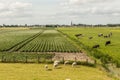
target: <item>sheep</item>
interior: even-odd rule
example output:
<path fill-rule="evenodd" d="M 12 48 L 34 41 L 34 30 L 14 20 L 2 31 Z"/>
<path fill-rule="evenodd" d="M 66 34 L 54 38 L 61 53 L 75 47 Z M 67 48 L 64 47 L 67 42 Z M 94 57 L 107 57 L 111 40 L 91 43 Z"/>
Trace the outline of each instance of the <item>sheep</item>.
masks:
<path fill-rule="evenodd" d="M 48 65 L 45 65 L 45 69 L 48 70 Z"/>
<path fill-rule="evenodd" d="M 103 33 L 99 33 L 98 36 L 99 37 L 103 36 Z"/>
<path fill-rule="evenodd" d="M 55 68 L 59 65 L 60 61 L 54 61 L 53 67 Z"/>
<path fill-rule="evenodd" d="M 58 63 L 54 63 L 53 65 L 55 69 L 59 64 Z"/>
<path fill-rule="evenodd" d="M 77 66 L 77 62 L 73 62 L 72 65 L 73 68 L 76 64 Z"/>
<path fill-rule="evenodd" d="M 65 61 L 64 64 L 65 65 L 69 63 L 69 61 Z"/>

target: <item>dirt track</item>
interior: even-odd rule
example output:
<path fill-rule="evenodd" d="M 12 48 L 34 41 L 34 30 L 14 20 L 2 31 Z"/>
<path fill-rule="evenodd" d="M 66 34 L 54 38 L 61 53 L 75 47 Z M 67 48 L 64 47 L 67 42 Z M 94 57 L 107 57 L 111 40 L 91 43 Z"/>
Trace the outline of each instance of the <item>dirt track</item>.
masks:
<path fill-rule="evenodd" d="M 85 53 L 55 53 L 55 55 L 53 59 L 54 60 L 64 60 L 62 59 L 66 60 L 77 61 L 87 61 L 88 59 L 88 62 L 92 62 L 93 64 L 94 61 L 88 57 Z"/>

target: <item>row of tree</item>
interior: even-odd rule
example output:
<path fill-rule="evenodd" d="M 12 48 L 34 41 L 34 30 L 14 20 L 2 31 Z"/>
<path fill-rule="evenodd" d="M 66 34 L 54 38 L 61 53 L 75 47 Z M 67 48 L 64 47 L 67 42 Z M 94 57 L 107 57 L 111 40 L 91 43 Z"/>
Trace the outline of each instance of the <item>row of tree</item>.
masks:
<path fill-rule="evenodd" d="M 105 24 L 107 25 L 100 24 L 94 25 L 90 24 L 92 25 L 84 24 L 73 24 L 73 26 L 77 26 L 80 27 L 78 26 L 90 27 L 119 27 L 120 25 L 120 24 Z"/>
<path fill-rule="evenodd" d="M 107 25 L 100 24 L 94 25 L 90 24 L 92 25 L 86 24 L 78 24 L 66 25 L 62 24 L 64 25 L 54 24 L 56 25 L 52 24 L 54 25 L 38 25 L 40 24 L 30 25 L 26 24 L 22 25 L 17 25 L 19 24 L 14 25 L 10 25 L 2 24 L 4 25 L 0 25 L 0 27 L 75 27 L 73 26 L 78 27 L 119 27 L 120 25 L 120 24 L 105 24 Z"/>

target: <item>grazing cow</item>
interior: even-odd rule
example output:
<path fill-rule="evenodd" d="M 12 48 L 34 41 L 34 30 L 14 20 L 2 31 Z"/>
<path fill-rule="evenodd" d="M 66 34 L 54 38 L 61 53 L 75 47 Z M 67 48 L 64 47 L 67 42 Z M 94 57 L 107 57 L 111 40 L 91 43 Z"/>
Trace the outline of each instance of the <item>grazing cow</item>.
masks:
<path fill-rule="evenodd" d="M 98 36 L 99 37 L 103 36 L 103 33 L 99 33 Z"/>
<path fill-rule="evenodd" d="M 92 39 L 94 37 L 89 37 L 89 39 Z"/>
<path fill-rule="evenodd" d="M 82 34 L 77 34 L 74 36 L 78 37 L 83 35 Z"/>
<path fill-rule="evenodd" d="M 108 37 L 111 37 L 112 36 L 112 32 L 111 31 L 108 35 Z"/>
<path fill-rule="evenodd" d="M 95 45 L 91 48 L 99 48 L 101 46 L 97 44 L 98 45 Z"/>
<path fill-rule="evenodd" d="M 104 38 L 110 38 L 112 36 L 112 32 L 108 33 L 110 34 L 104 36 Z"/>
<path fill-rule="evenodd" d="M 111 41 L 106 41 L 105 46 L 109 45 L 110 43 L 111 45 Z"/>
<path fill-rule="evenodd" d="M 112 32 L 110 32 L 110 35 L 112 35 Z"/>
<path fill-rule="evenodd" d="M 110 37 L 111 36 L 107 35 L 105 36 L 103 37 L 106 38 Z"/>
<path fill-rule="evenodd" d="M 108 37 L 111 37 L 113 35 L 109 34 L 108 33 Z"/>

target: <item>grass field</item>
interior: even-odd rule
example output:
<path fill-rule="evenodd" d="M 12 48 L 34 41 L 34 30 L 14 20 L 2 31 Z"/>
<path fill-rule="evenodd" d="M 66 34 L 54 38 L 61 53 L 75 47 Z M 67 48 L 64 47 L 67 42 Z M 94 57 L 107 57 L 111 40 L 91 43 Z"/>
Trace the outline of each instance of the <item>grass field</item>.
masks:
<path fill-rule="evenodd" d="M 52 70 L 50 71 L 46 71 L 44 67 L 45 64 L 1 64 L 0 62 L 0 80 L 68 80 L 66 79 L 75 80 L 115 80 L 113 79 L 108 77 L 106 73 L 96 68 L 87 67 L 83 66 L 78 66 L 74 68 L 71 67 L 71 65 L 65 65 L 67 66 L 61 65 L 60 65 L 59 69 L 53 69 L 53 66 L 51 65 L 47 65 L 50 67 L 48 68 Z"/>
<path fill-rule="evenodd" d="M 93 45 L 99 44 L 100 46 L 101 47 L 96 50 L 98 50 L 105 54 L 107 54 L 111 56 L 114 60 L 120 61 L 120 53 L 119 55 L 120 51 L 120 28 L 60 28 L 58 29 L 72 38 L 76 39 L 83 43 L 85 45 L 90 47 L 91 49 Z M 99 32 L 100 33 L 103 33 L 105 35 L 109 34 L 111 31 L 113 34 L 110 38 L 98 37 Z M 79 39 L 74 35 L 77 34 L 83 34 L 84 36 L 85 37 L 80 37 Z M 105 42 L 110 40 L 111 42 L 111 44 L 107 46 L 105 46 Z M 89 39 L 89 37 L 93 37 L 93 39 Z"/>

